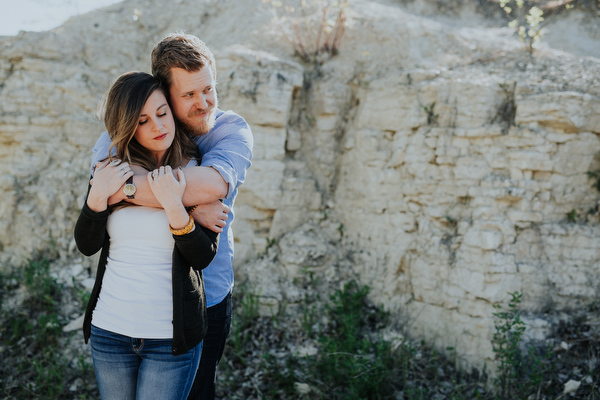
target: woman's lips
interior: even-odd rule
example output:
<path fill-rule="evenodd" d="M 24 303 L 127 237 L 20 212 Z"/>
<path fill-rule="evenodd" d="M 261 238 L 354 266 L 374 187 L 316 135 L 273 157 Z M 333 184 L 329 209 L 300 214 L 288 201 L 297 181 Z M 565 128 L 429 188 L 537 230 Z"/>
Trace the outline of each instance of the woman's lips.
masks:
<path fill-rule="evenodd" d="M 159 136 L 158 136 L 153 139 L 155 140 L 162 140 L 167 137 L 168 134 L 164 134 Z"/>

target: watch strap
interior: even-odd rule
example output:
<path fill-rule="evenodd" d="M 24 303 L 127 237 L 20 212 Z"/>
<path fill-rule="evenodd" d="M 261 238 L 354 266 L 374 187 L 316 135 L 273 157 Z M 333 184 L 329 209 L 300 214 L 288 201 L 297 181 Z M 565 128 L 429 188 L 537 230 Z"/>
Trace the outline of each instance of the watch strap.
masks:
<path fill-rule="evenodd" d="M 133 176 L 130 176 L 126 181 L 125 186 L 129 185 L 133 186 L 134 190 L 132 194 L 127 194 L 127 191 L 126 194 L 127 198 L 130 199 L 134 199 L 135 190 L 135 186 L 133 184 Z"/>

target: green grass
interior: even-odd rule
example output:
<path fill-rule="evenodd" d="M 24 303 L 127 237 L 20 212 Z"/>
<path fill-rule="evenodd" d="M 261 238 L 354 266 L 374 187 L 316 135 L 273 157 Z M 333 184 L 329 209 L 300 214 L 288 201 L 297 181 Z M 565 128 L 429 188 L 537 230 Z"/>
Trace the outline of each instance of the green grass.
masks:
<path fill-rule="evenodd" d="M 554 400 L 560 398 L 600 400 L 600 335 L 594 322 L 600 307 L 593 305 L 559 324 L 555 337 L 540 345 L 523 345 L 524 323 L 520 314 L 521 293 L 512 293 L 508 305 L 499 305 L 494 315 L 496 326 L 493 342 L 498 368 L 496 376 L 490 377 L 475 370 L 465 371 L 459 367 L 454 349 L 436 349 L 421 341 L 402 338 L 386 340 L 382 335 L 393 323 L 387 310 L 369 301 L 369 288 L 352 281 L 345 283 L 330 296 L 322 300 L 320 293 L 327 293 L 326 286 L 310 268 L 306 268 L 305 277 L 294 282 L 306 290 L 304 297 L 288 315 L 289 305 L 283 304 L 269 316 L 259 316 L 259 294 L 248 285 L 236 285 L 232 331 L 219 369 L 217 399 L 393 399 L 414 400 L 418 399 L 487 400 L 513 399 Z M 73 287 L 62 286 L 53 277 L 48 259 L 33 259 L 24 265 L 0 274 L 0 399 L 97 399 L 98 395 L 89 353 L 81 352 L 81 332 L 65 333 L 61 329 L 70 318 L 63 315 L 64 304 L 81 303 L 81 312 L 88 294 L 74 282 Z M 581 381 L 579 389 L 570 397 L 561 395 L 567 380 Z M 560 350 L 562 340 L 571 344 L 568 351 Z"/>
<path fill-rule="evenodd" d="M 0 396 L 5 399 L 77 399 L 98 398 L 92 369 L 85 355 L 66 352 L 65 345 L 71 340 L 83 340 L 79 331 L 71 334 L 63 333 L 62 328 L 68 320 L 60 314 L 62 301 L 68 298 L 75 289 L 63 287 L 50 274 L 50 260 L 41 258 L 29 260 L 25 265 L 0 274 L 0 303 L 2 310 L 0 318 L 0 346 L 2 361 L 0 365 Z"/>
<path fill-rule="evenodd" d="M 555 341 L 573 340 L 577 337 L 587 337 L 569 355 L 553 349 L 546 344 L 523 346 L 524 325 L 519 310 L 521 294 L 512 292 L 508 306 L 499 305 L 495 314 L 496 326 L 493 342 L 499 373 L 492 377 L 476 370 L 466 371 L 460 368 L 455 350 L 449 347 L 443 351 L 430 347 L 427 343 L 407 339 L 392 342 L 384 339 L 380 334 L 391 323 L 388 312 L 368 301 L 369 288 L 350 281 L 325 301 L 320 301 L 317 280 L 307 270 L 306 294 L 297 315 L 270 317 L 259 317 L 255 312 L 257 307 L 248 307 L 248 295 L 255 302 L 257 297 L 241 286 L 236 287 L 234 320 L 241 319 L 234 327 L 233 336 L 237 326 L 243 326 L 245 339 L 242 345 L 235 339 L 228 342 L 218 378 L 218 397 L 230 399 L 378 399 L 429 400 L 433 399 L 476 400 L 530 399 L 534 400 L 568 398 L 561 394 L 568 379 L 580 380 L 582 384 L 572 399 L 599 400 L 600 364 L 594 361 L 600 353 L 600 333 L 591 333 L 593 326 L 586 314 L 577 322 L 559 329 Z M 298 351 L 307 346 L 313 348 L 312 352 Z"/>

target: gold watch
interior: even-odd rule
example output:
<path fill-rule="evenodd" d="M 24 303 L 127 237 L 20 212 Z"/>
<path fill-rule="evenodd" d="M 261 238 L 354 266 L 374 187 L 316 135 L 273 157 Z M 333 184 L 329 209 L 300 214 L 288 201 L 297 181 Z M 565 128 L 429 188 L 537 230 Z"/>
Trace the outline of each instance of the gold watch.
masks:
<path fill-rule="evenodd" d="M 134 195 L 136 191 L 136 187 L 133 183 L 133 176 L 132 176 L 127 179 L 127 180 L 123 188 L 123 192 L 124 192 L 128 199 L 134 199 Z"/>

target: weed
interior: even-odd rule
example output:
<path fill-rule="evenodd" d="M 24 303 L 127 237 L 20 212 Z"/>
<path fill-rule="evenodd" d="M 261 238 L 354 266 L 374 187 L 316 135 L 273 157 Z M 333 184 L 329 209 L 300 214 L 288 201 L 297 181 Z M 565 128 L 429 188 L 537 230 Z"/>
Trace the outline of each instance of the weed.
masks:
<path fill-rule="evenodd" d="M 498 390 L 499 395 L 504 399 L 509 399 L 511 394 L 515 394 L 515 383 L 518 379 L 522 359 L 519 348 L 519 344 L 526 328 L 524 323 L 521 319 L 518 307 L 521 302 L 522 294 L 517 292 L 510 293 L 511 299 L 508 305 L 508 310 L 504 311 L 499 311 L 493 314 L 496 318 L 495 324 L 495 331 L 492 344 L 498 366 L 497 376 L 494 382 Z M 500 310 L 503 308 L 499 305 L 494 305 L 494 308 Z"/>
<path fill-rule="evenodd" d="M 77 288 L 75 277 L 72 277 L 72 286 L 75 288 L 76 292 L 76 296 L 79 300 L 82 307 L 84 309 L 87 305 L 91 296 L 91 293 L 86 289 L 82 287 L 83 288 Z"/>
<path fill-rule="evenodd" d="M 314 338 L 314 327 L 316 323 L 317 319 L 317 306 L 315 303 L 311 302 L 308 295 L 305 295 L 304 302 L 304 306 L 302 309 L 302 313 L 301 324 L 303 328 L 307 334 L 309 338 Z"/>
<path fill-rule="evenodd" d="M 381 398 L 390 394 L 391 387 L 390 383 L 395 370 L 390 343 L 383 341 L 375 341 L 365 335 L 364 328 L 369 324 L 369 317 L 371 313 L 382 314 L 369 309 L 366 299 L 369 291 L 368 286 L 361 287 L 355 282 L 350 282 L 331 296 L 330 301 L 324 308 L 329 318 L 329 323 L 319 338 L 320 350 L 317 356 L 308 359 L 309 368 L 315 371 L 315 376 L 308 380 L 327 398 L 343 399 Z"/>
<path fill-rule="evenodd" d="M 468 194 L 464 196 L 461 196 L 458 198 L 460 203 L 463 205 L 470 205 L 470 204 L 473 199 L 473 197 Z"/>
<path fill-rule="evenodd" d="M 69 289 L 60 286 L 50 272 L 50 261 L 46 259 L 31 259 L 21 267 L 17 268 L 10 274 L 0 275 L 0 291 L 3 297 L 13 296 L 17 293 L 22 302 L 9 308 L 2 305 L 2 311 L 0 315 L 0 341 L 3 361 L 0 365 L 1 383 L 0 398 L 39 398 L 48 399 L 71 398 L 77 395 L 90 398 L 97 398 L 97 390 L 92 370 L 83 355 L 73 355 L 79 358 L 79 362 L 72 365 L 65 354 L 64 349 L 65 341 L 72 335 L 61 332 L 65 319 L 60 315 L 62 298 L 70 295 Z M 68 389 L 75 381 L 84 382 L 84 388 L 73 391 Z M 22 285 L 12 283 L 22 281 Z M 79 334 L 76 339 L 81 340 Z"/>
<path fill-rule="evenodd" d="M 306 62 L 320 64 L 337 55 L 342 38 L 346 28 L 352 24 L 352 20 L 348 0 L 262 0 L 269 5 L 274 16 L 273 20 L 281 27 L 288 40 L 292 45 L 296 54 Z"/>
<path fill-rule="evenodd" d="M 455 218 L 449 215 L 447 215 L 446 214 L 445 219 L 450 226 L 452 227 L 456 227 L 458 223 L 458 220 Z"/>
<path fill-rule="evenodd" d="M 578 214 L 576 210 L 574 209 L 572 209 L 567 215 L 568 221 L 574 223 L 578 222 L 577 221 Z"/>
<path fill-rule="evenodd" d="M 502 128 L 501 132 L 505 135 L 509 133 L 510 127 L 515 126 L 516 108 L 515 96 L 517 81 L 512 84 L 506 83 L 499 83 L 499 87 L 503 90 L 504 98 L 501 104 L 498 108 L 497 113 L 491 121 L 492 124 L 499 123 Z"/>
<path fill-rule="evenodd" d="M 435 101 L 428 106 L 424 106 L 423 108 L 427 116 L 427 124 L 430 125 L 436 125 L 439 117 L 439 114 L 435 114 L 434 109 L 434 108 L 436 104 Z"/>
<path fill-rule="evenodd" d="M 344 224 L 342 223 L 340 223 L 337 229 L 337 230 L 342 238 L 344 235 Z"/>
<path fill-rule="evenodd" d="M 236 292 L 236 299 L 240 306 L 236 308 L 236 313 L 234 318 L 232 318 L 231 337 L 231 342 L 233 346 L 234 352 L 239 361 L 243 364 L 245 363 L 245 347 L 250 338 L 250 328 L 259 314 L 259 301 L 260 295 L 255 293 L 246 286 L 242 286 L 242 289 Z"/>
<path fill-rule="evenodd" d="M 508 304 L 508 310 L 502 311 L 500 305 L 493 306 L 501 311 L 493 314 L 496 318 L 495 325 L 495 331 L 492 342 L 498 366 L 497 374 L 494 380 L 497 395 L 499 399 L 513 399 L 520 396 L 539 395 L 543 385 L 548 376 L 552 375 L 555 366 L 549 361 L 552 355 L 551 347 L 545 346 L 538 348 L 528 345 L 526 354 L 522 353 L 520 346 L 526 326 L 521 319 L 519 308 L 521 302 L 522 294 L 518 292 L 508 293 L 512 297 Z"/>
<path fill-rule="evenodd" d="M 277 242 L 275 238 L 272 238 L 266 237 L 266 245 L 264 253 L 266 254 L 270 248 L 274 246 L 276 243 Z"/>
<path fill-rule="evenodd" d="M 438 349 L 428 347 L 424 340 L 417 341 L 408 339 L 384 340 L 381 332 L 386 331 L 390 321 L 388 313 L 370 303 L 367 298 L 370 289 L 350 281 L 323 302 L 318 296 L 318 288 L 311 284 L 303 302 L 305 320 L 299 322 L 295 315 L 281 315 L 278 322 L 269 317 L 257 317 L 246 327 L 249 339 L 243 344 L 243 364 L 239 359 L 230 338 L 220 368 L 225 374 L 219 376 L 217 397 L 235 399 L 385 399 L 423 400 L 438 399 L 473 400 L 526 399 L 560 399 L 567 380 L 572 379 L 582 382 L 576 397 L 587 400 L 600 400 L 598 384 L 600 372 L 597 362 L 599 338 L 594 326 L 597 304 L 581 312 L 582 318 L 564 325 L 559 331 L 563 340 L 572 342 L 571 356 L 564 352 L 555 352 L 550 346 L 530 347 L 523 354 L 519 351 L 524 325 L 518 309 L 521 295 L 516 292 L 506 312 L 499 305 L 495 314 L 497 329 L 494 347 L 498 352 L 497 359 L 503 362 L 506 379 L 489 381 L 485 370 L 467 372 L 460 368 L 454 348 Z M 253 312 L 238 310 L 236 314 L 246 314 L 249 321 Z M 237 302 L 237 306 L 250 311 L 254 308 Z M 249 289 L 237 287 L 237 293 L 250 293 Z M 501 397 L 500 387 L 503 383 L 508 393 Z M 491 391 L 489 383 L 496 384 L 497 391 Z"/>
<path fill-rule="evenodd" d="M 594 183 L 593 183 L 592 187 L 598 189 L 596 190 L 600 191 L 600 170 L 597 170 L 593 171 L 588 171 L 587 174 L 590 179 L 593 179 Z"/>
<path fill-rule="evenodd" d="M 54 308 L 57 304 L 57 299 L 60 293 L 61 288 L 57 283 L 55 278 L 50 275 L 50 263 L 48 259 L 43 259 L 39 260 L 29 260 L 24 267 L 24 283 L 30 295 L 28 299 L 30 307 L 36 309 Z"/>

